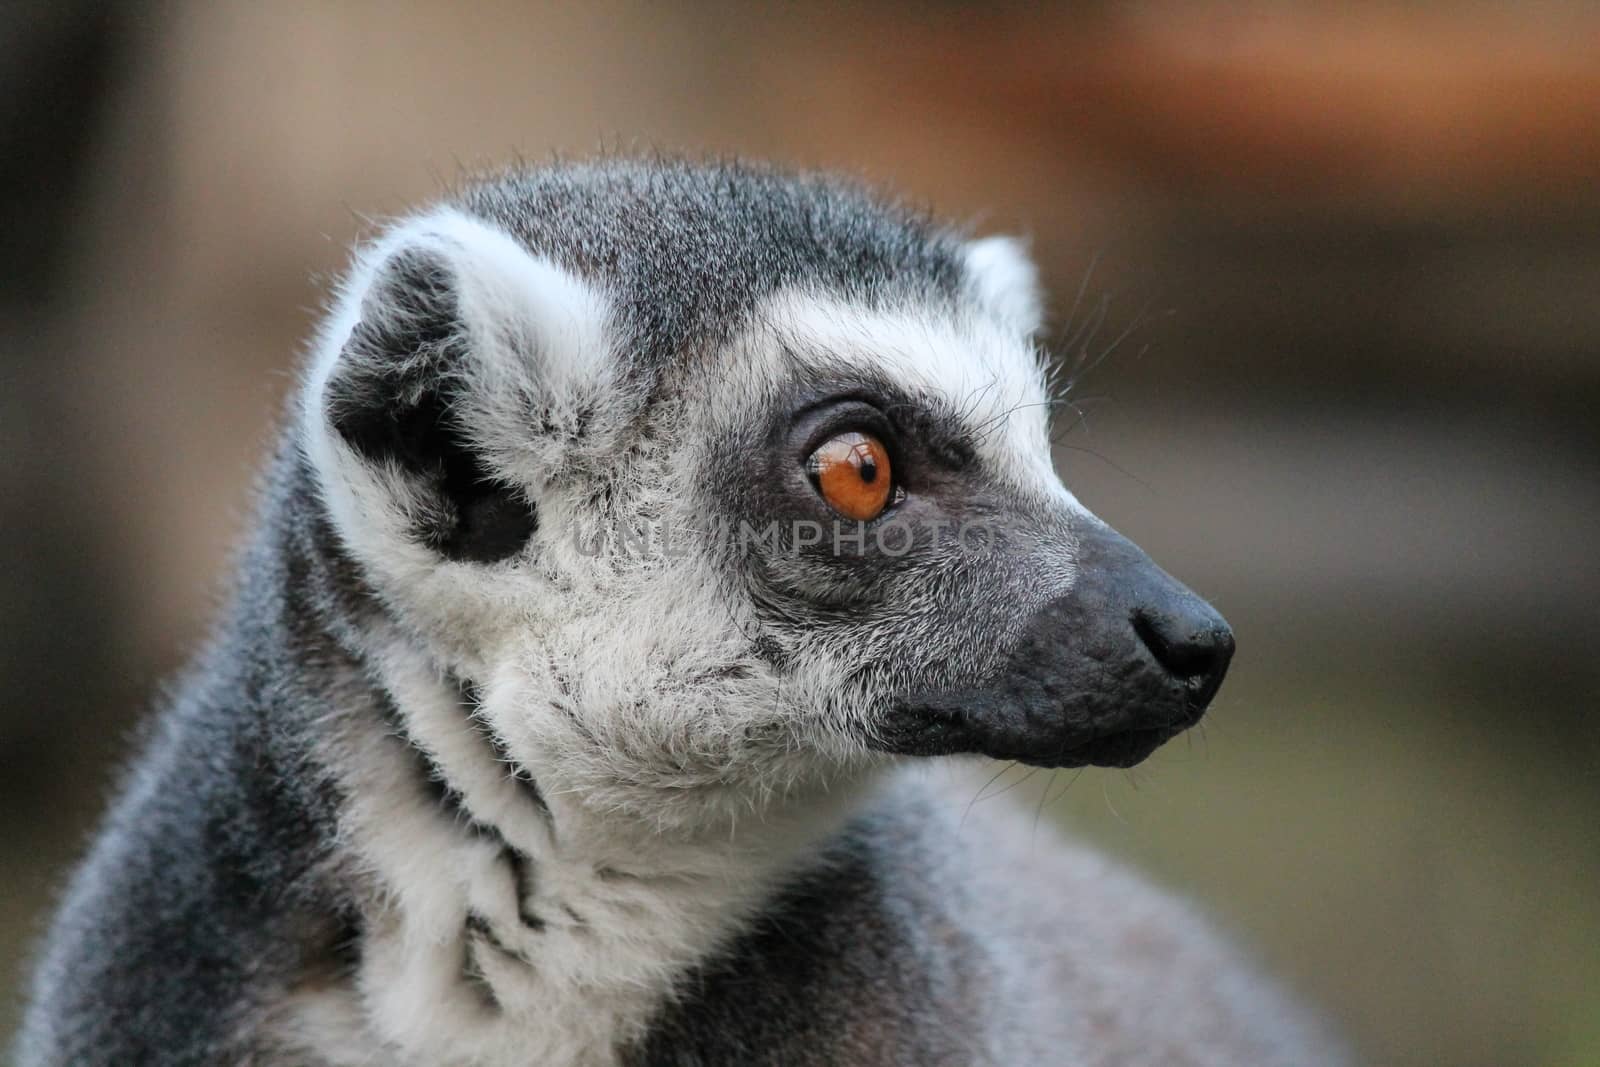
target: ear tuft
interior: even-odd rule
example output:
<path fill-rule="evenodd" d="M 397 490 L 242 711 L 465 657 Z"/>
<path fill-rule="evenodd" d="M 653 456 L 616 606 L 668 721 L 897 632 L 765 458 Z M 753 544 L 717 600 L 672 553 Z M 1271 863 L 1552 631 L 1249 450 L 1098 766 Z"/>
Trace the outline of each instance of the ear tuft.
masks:
<path fill-rule="evenodd" d="M 345 442 L 370 461 L 394 461 L 414 469 L 427 469 L 437 461 L 436 434 L 446 418 L 448 403 L 440 388 L 452 364 L 460 361 L 467 340 L 461 322 L 454 277 L 446 259 L 435 250 L 414 246 L 401 248 L 380 264 L 360 302 L 359 318 L 341 350 L 338 371 L 326 382 L 324 399 L 328 421 Z"/>
<path fill-rule="evenodd" d="M 471 394 L 488 361 L 531 356 L 495 350 L 483 337 L 503 330 L 503 324 L 470 322 L 471 287 L 484 281 L 474 275 L 472 241 L 484 227 L 451 219 L 456 233 L 444 234 L 419 225 L 394 236 L 367 265 L 363 289 L 359 274 L 346 308 L 347 334 L 323 366 L 309 413 L 322 424 L 309 429 L 336 439 L 354 456 L 326 461 L 369 470 L 346 470 L 343 475 L 386 486 L 390 506 L 405 528 L 402 535 L 450 560 L 487 563 L 519 553 L 537 529 L 537 511 L 524 489 L 494 471 L 481 446 L 481 406 Z"/>
<path fill-rule="evenodd" d="M 1043 299 L 1037 269 L 1020 239 L 1007 236 L 993 236 L 969 242 L 966 248 L 965 264 L 971 290 L 983 306 L 1007 322 L 1031 335 L 1039 333 L 1043 325 Z"/>

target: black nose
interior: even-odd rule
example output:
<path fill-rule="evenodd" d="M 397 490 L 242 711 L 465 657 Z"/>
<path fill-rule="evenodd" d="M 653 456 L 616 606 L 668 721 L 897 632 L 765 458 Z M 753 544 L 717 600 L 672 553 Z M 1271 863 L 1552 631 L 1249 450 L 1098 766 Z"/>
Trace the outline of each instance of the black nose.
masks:
<path fill-rule="evenodd" d="M 924 755 L 969 751 L 1044 767 L 1086 766 L 1131 767 L 1201 718 L 1221 684 L 1234 650 L 1234 637 L 1223 617 L 1126 539 L 1099 521 L 1084 521 L 1073 532 L 1074 579 L 1068 589 L 1036 608 L 1000 665 L 988 676 L 968 684 L 911 691 L 890 708 L 880 742 L 888 751 Z"/>
<path fill-rule="evenodd" d="M 1134 610 L 1133 625 L 1136 632 L 1158 663 L 1174 676 L 1195 685 L 1202 701 L 1209 700 L 1221 684 L 1235 648 L 1232 631 L 1222 617 L 1203 600 L 1180 588 L 1157 602 L 1138 605 Z"/>

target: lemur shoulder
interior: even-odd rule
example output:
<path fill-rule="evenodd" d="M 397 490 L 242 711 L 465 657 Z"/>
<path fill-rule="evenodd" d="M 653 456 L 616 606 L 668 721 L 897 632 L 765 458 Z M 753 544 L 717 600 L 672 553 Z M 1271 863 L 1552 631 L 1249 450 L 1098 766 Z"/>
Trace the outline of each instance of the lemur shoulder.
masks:
<path fill-rule="evenodd" d="M 1179 901 L 1012 812 L 926 783 L 915 768 L 929 757 L 974 753 L 1043 766 L 1132 765 L 1199 718 L 1223 678 L 1233 641 L 1221 617 L 1081 506 L 1053 472 L 1036 273 L 1016 241 L 972 238 L 840 181 L 746 166 L 607 161 L 508 173 L 394 224 L 359 253 L 320 333 L 267 477 L 230 608 L 159 722 L 71 886 L 44 949 L 19 1047 L 23 1064 L 583 1065 L 1114 1064 L 1313 1065 L 1343 1061 L 1320 1027 Z"/>

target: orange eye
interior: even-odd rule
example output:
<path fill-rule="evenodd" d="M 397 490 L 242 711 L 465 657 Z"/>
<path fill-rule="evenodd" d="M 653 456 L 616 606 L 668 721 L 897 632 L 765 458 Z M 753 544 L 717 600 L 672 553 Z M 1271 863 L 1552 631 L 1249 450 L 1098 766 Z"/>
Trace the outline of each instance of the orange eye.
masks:
<path fill-rule="evenodd" d="M 891 468 L 887 450 L 877 438 L 857 432 L 847 432 L 829 439 L 811 455 L 808 466 L 822 496 L 832 508 L 847 518 L 867 522 L 881 514 L 889 502 L 892 490 Z"/>

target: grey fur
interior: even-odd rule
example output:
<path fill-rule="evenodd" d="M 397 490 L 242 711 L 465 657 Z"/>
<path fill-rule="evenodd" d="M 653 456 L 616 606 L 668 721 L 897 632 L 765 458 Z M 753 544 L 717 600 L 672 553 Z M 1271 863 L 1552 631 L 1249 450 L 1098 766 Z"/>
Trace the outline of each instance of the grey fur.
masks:
<path fill-rule="evenodd" d="M 1024 735 L 1024 757 L 1055 764 L 1139 758 L 1104 746 L 1106 730 L 1169 734 L 1197 718 L 1222 674 L 1172 680 L 1132 645 L 1118 590 L 1073 579 L 1107 534 L 1060 489 L 1038 486 L 1037 434 L 998 444 L 987 435 L 1020 404 L 919 388 L 873 354 L 826 350 L 783 320 L 786 294 L 814 301 L 820 323 L 924 320 L 981 340 L 1007 336 L 1009 367 L 1032 359 L 1023 325 L 990 305 L 970 274 L 963 235 L 836 180 L 733 165 L 615 161 L 521 172 L 475 185 L 358 272 L 307 394 L 272 463 L 230 609 L 156 726 L 63 903 L 39 964 L 19 1050 L 22 1064 L 529 1062 L 652 1064 L 1325 1064 L 1341 1058 L 1318 1028 L 1178 902 L 1092 855 L 1025 833 L 1027 819 L 985 809 L 966 827 L 939 790 L 905 777 L 893 752 L 974 750 Z M 827 418 L 880 419 L 916 482 L 906 512 L 919 520 L 957 510 L 1005 519 L 1005 546 L 976 568 L 935 527 L 905 562 L 882 553 L 826 558 L 786 535 L 751 554 L 699 549 L 679 563 L 575 562 L 562 543 L 574 521 L 806 519 L 819 507 L 792 456 L 816 403 Z M 480 233 L 509 237 L 524 254 L 602 295 L 606 348 L 560 366 L 557 336 L 485 316 L 508 252 Z M 439 1041 L 381 1006 L 389 986 L 439 974 L 416 962 L 439 959 L 450 973 Z M 614 957 L 636 969 L 595 982 L 590 1020 L 538 1015 L 550 975 Z M 412 820 L 443 850 L 420 867 L 376 843 L 373 811 Z M 392 872 L 433 867 L 465 895 L 410 896 Z M 1127 545 L 1114 553 L 1180 611 L 1186 594 Z M 1115 642 L 1052 642 L 1040 625 L 1089 630 L 1114 614 Z M 448 943 L 394 932 L 442 913 L 455 923 Z M 899 740 L 937 708 L 953 725 Z M 625 663 L 584 659 L 598 633 Z M 661 951 L 629 956 L 659 920 Z M 560 1038 L 519 1030 L 523 1018 L 564 1030 Z M 1113 680 L 1101 664 L 1143 656 Z M 515 365 L 486 365 L 495 344 Z"/>

